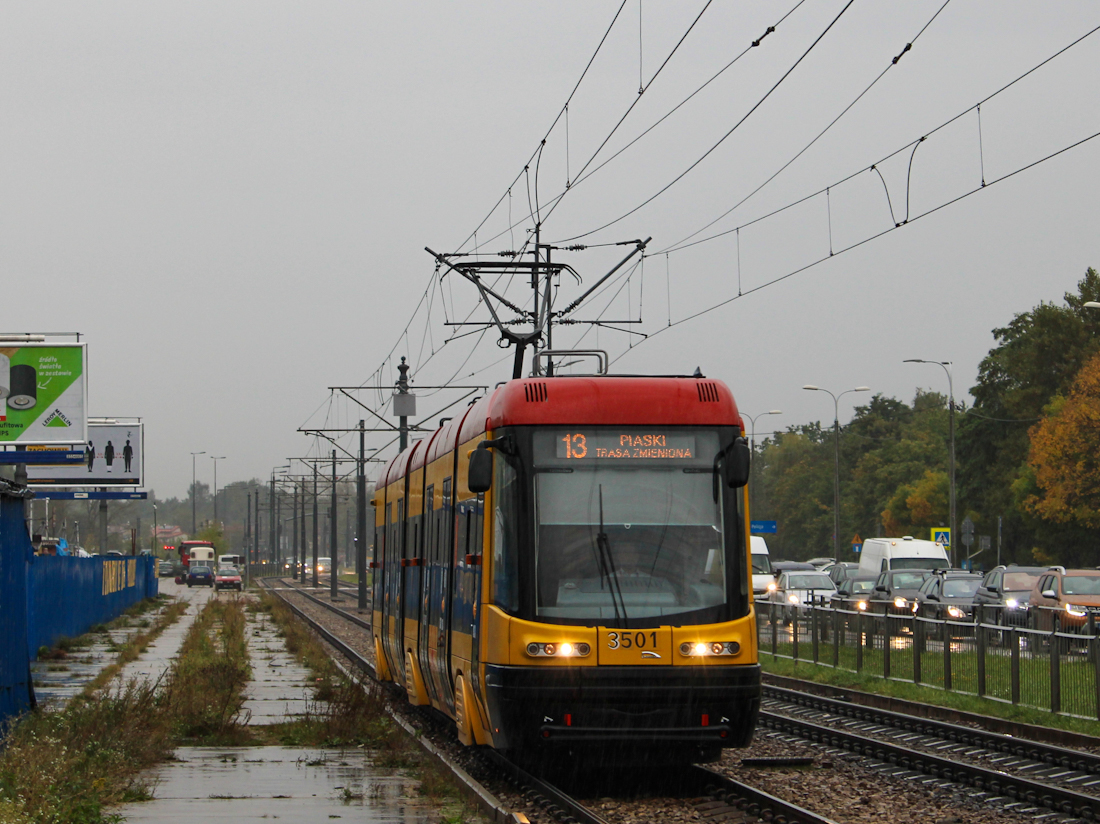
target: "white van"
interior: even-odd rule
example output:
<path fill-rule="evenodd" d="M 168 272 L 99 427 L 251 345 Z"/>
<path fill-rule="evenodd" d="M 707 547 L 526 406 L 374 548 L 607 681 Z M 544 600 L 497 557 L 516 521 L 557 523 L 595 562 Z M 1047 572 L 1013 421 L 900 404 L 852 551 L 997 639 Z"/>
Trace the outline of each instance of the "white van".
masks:
<path fill-rule="evenodd" d="M 766 596 L 768 591 L 768 585 L 774 581 L 773 573 L 770 562 L 770 555 L 765 539 L 760 536 L 750 536 L 750 544 L 752 575 L 752 580 L 754 599 L 758 600 Z"/>
<path fill-rule="evenodd" d="M 901 538 L 875 538 L 865 540 L 861 548 L 859 574 L 877 574 L 883 571 L 902 569 L 947 569 L 951 567 L 949 557 L 943 544 L 926 540 L 916 539 L 911 536 L 905 536 Z"/>

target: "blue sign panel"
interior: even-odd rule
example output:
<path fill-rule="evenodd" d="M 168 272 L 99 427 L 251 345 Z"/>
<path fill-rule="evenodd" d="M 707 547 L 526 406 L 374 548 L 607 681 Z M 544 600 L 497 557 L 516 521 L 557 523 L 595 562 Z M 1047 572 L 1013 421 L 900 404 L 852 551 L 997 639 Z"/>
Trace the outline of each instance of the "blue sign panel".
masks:
<path fill-rule="evenodd" d="M 8 451 L 0 451 L 0 464 L 22 464 L 43 465 L 66 464 L 82 464 L 85 460 L 85 453 L 81 451 L 49 450 L 10 450 Z"/>
<path fill-rule="evenodd" d="M 84 492 L 34 489 L 34 498 L 39 499 L 68 500 L 145 500 L 148 496 L 148 492 L 114 491 L 90 491 Z"/>
<path fill-rule="evenodd" d="M 754 534 L 773 534 L 777 533 L 777 521 L 773 520 L 754 520 L 750 522 L 750 532 Z"/>

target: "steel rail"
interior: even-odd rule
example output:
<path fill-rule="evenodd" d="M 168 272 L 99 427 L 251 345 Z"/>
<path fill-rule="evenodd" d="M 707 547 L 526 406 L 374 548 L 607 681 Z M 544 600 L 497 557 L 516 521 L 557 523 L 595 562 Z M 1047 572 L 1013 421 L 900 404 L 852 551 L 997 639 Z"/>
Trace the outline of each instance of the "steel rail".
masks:
<path fill-rule="evenodd" d="M 693 769 L 710 793 L 718 796 L 732 806 L 749 814 L 771 822 L 787 822 L 787 824 L 835 824 L 833 820 L 810 811 L 701 765 L 695 765 Z"/>
<path fill-rule="evenodd" d="M 817 743 L 846 750 L 951 782 L 968 785 L 1004 798 L 1007 802 L 1023 803 L 1090 820 L 1100 819 L 1100 798 L 1016 775 L 913 749 L 911 745 L 896 745 L 881 740 L 762 710 L 759 717 L 761 725 Z"/>
<path fill-rule="evenodd" d="M 364 629 L 371 631 L 373 628 L 371 622 L 356 615 L 328 601 L 323 600 L 299 587 L 289 584 L 284 579 L 277 579 L 286 590 L 294 592 L 303 596 L 315 603 L 337 614 Z"/>
<path fill-rule="evenodd" d="M 764 697 L 772 697 L 785 702 L 846 717 L 892 727 L 917 734 L 936 736 L 961 744 L 975 746 L 1089 774 L 1100 774 L 1100 755 L 944 721 L 913 716 L 888 710 L 852 704 L 844 701 L 785 688 L 765 685 L 762 689 Z"/>

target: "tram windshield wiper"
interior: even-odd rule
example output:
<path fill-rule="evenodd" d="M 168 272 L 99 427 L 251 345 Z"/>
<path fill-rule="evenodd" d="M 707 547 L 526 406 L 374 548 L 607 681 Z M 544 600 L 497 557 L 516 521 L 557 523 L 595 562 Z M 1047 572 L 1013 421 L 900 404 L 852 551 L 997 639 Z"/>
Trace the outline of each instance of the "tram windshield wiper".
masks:
<path fill-rule="evenodd" d="M 603 500 L 602 483 L 599 487 L 599 512 L 600 522 L 596 540 L 601 576 L 608 584 L 609 593 L 611 597 L 617 624 L 627 619 L 625 603 L 615 567 L 613 555 L 604 525 Z"/>

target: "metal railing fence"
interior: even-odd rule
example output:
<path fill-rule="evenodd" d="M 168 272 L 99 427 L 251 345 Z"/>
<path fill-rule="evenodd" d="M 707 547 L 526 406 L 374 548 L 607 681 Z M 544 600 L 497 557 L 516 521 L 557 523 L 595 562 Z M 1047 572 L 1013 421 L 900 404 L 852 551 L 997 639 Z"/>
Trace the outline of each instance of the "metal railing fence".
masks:
<path fill-rule="evenodd" d="M 826 603 L 790 605 L 761 600 L 756 606 L 759 651 L 761 655 L 789 659 L 952 691 L 1079 717 L 1100 719 L 1100 632 L 1097 613 L 1073 614 L 1054 609 L 1008 610 L 976 607 L 971 619 L 947 620 L 916 615 L 910 610 L 870 611 L 837 609 Z"/>

